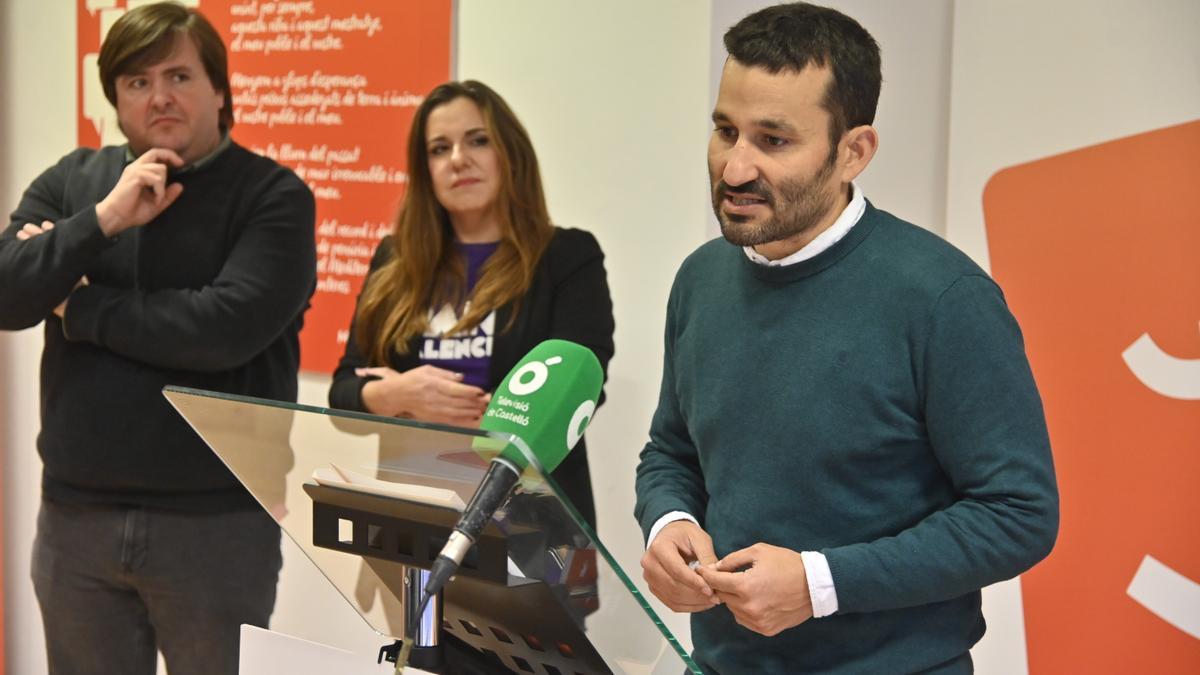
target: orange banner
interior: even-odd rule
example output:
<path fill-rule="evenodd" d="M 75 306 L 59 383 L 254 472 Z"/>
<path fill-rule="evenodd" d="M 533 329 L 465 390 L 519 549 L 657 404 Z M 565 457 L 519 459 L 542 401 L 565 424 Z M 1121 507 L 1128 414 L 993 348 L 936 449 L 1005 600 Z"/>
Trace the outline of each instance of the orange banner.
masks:
<path fill-rule="evenodd" d="M 301 336 L 303 369 L 331 373 L 343 348 L 356 297 L 377 241 L 389 231 L 407 180 L 405 147 L 413 113 L 427 92 L 450 76 L 452 0 L 338 2 L 331 0 L 263 2 L 256 0 L 202 0 L 184 4 L 196 5 L 225 38 L 229 53 L 230 87 L 235 110 L 234 140 L 295 170 L 317 197 L 318 287 Z M 78 68 L 79 144 L 89 146 L 124 142 L 116 123 L 116 115 L 100 87 L 95 58 L 108 27 L 127 10 L 125 0 L 78 0 Z"/>
<path fill-rule="evenodd" d="M 1029 354 L 1045 403 L 1062 497 L 1062 524 L 1057 546 L 1048 559 L 1022 578 L 1030 673 L 1200 673 L 1200 490 L 1200 221 L 1190 197 L 1200 181 L 1200 121 L 1101 144 L 1003 170 L 990 179 L 983 198 L 991 266 L 1025 332 Z"/>

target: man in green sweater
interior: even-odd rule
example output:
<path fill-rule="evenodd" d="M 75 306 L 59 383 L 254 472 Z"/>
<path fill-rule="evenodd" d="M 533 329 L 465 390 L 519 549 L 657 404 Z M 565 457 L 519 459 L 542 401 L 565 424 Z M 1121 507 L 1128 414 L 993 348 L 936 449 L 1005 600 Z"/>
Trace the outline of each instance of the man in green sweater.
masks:
<path fill-rule="evenodd" d="M 798 3 L 763 9 L 731 28 L 708 153 L 713 202 L 725 238 L 710 241 L 687 258 L 678 273 L 668 304 L 661 397 L 638 468 L 636 513 L 649 544 L 641 565 L 650 590 L 674 611 L 691 612 L 695 658 L 706 672 L 970 673 L 970 648 L 984 634 L 980 588 L 1016 576 L 1049 554 L 1058 530 L 1058 499 L 1044 415 L 1017 325 L 995 283 L 970 259 L 935 236 L 872 206 L 853 182 L 869 163 L 879 143 L 873 121 L 881 80 L 878 45 L 857 22 L 833 10 Z"/>

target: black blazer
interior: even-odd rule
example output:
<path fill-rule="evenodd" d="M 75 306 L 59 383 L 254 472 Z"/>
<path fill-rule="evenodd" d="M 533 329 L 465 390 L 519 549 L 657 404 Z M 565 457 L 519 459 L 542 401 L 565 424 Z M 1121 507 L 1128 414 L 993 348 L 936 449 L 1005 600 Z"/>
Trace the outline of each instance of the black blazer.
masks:
<path fill-rule="evenodd" d="M 612 304 L 603 263 L 604 256 L 595 238 L 584 230 L 556 228 L 555 235 L 539 262 L 531 287 L 523 298 L 512 329 L 505 330 L 513 313 L 510 305 L 497 309 L 495 323 L 496 328 L 487 389 L 493 390 L 524 355 L 541 341 L 552 338 L 566 339 L 593 350 L 604 372 L 614 352 Z M 370 365 L 358 346 L 353 319 L 345 351 L 334 373 L 328 399 L 332 407 L 365 412 L 361 389 L 371 379 L 358 377 L 354 369 Z M 585 440 L 581 441 L 552 474 L 583 516 L 594 526 L 596 522 Z M 387 365 L 400 373 L 419 366 L 419 336 L 412 339 L 407 354 L 392 353 Z M 389 236 L 381 242 L 372 260 L 369 275 L 391 259 L 391 244 Z"/>

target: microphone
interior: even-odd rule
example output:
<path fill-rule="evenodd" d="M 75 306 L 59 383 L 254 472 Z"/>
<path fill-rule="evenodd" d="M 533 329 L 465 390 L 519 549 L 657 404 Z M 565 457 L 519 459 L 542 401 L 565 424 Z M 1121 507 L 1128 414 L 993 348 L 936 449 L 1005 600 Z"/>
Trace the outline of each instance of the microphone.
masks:
<path fill-rule="evenodd" d="M 595 411 L 603 382 L 603 372 L 595 355 L 587 348 L 565 340 L 551 339 L 539 343 L 512 369 L 496 390 L 482 418 L 481 429 L 512 434 L 523 439 L 543 473 L 551 473 L 578 442 Z M 431 596 L 438 592 L 455 572 L 493 514 L 508 498 L 529 462 L 523 453 L 510 443 L 491 462 L 488 470 L 445 545 L 434 562 L 422 595 L 420 615 Z"/>

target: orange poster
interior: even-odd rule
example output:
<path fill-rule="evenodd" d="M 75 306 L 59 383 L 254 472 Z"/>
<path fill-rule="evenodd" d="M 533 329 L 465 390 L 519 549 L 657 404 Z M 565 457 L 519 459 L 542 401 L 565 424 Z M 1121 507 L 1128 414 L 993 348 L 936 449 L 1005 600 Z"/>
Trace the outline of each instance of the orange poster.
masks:
<path fill-rule="evenodd" d="M 389 231 L 407 180 L 406 142 L 413 114 L 427 92 L 450 77 L 452 1 L 361 0 L 353 3 L 319 0 L 269 2 L 258 0 L 194 0 L 183 3 L 197 7 L 225 38 L 229 54 L 230 87 L 235 113 L 234 139 L 242 145 L 292 168 L 313 190 L 317 203 L 318 286 L 301 335 L 303 369 L 330 373 L 341 354 L 357 294 L 378 240 Z M 122 142 L 114 111 L 100 88 L 95 60 L 104 34 L 135 0 L 78 0 L 79 143 L 89 147 Z"/>
<path fill-rule="evenodd" d="M 993 176 L 984 193 L 984 208 L 992 268 L 1024 330 L 1028 350 L 1045 404 L 1061 493 L 1061 531 L 1051 557 L 1021 578 L 1031 675 L 1067 673 L 1200 673 L 1200 374 L 1200 217 L 1192 200 L 1200 180 L 1200 121 L 1117 140 L 1006 169 Z"/>

